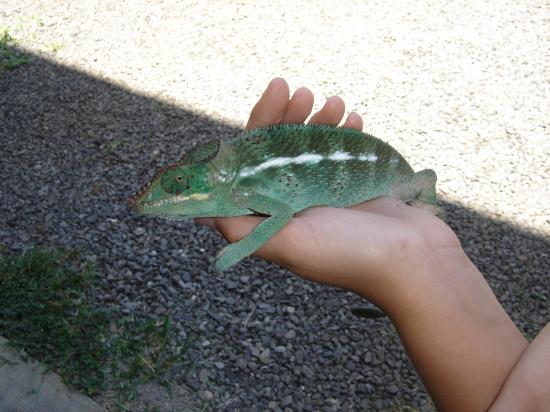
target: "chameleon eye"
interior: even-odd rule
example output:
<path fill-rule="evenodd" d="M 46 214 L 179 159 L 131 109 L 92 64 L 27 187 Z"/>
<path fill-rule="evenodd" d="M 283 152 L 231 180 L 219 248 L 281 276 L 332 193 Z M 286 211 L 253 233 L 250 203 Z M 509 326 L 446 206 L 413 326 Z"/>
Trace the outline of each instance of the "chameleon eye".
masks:
<path fill-rule="evenodd" d="M 185 175 L 181 173 L 181 171 L 173 169 L 172 170 L 168 169 L 161 177 L 160 182 L 163 189 L 167 192 L 173 194 L 179 194 L 185 190 L 188 190 L 190 187 L 189 183 Z"/>

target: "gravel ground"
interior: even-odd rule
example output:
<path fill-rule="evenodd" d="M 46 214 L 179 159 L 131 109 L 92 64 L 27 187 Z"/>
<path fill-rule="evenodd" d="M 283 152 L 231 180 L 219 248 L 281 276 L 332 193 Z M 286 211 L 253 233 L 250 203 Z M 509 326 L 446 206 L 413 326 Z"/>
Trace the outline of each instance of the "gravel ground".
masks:
<path fill-rule="evenodd" d="M 16 252 L 32 244 L 59 245 L 79 249 L 104 272 L 104 282 L 96 292 L 98 302 L 121 305 L 127 312 L 141 311 L 153 317 L 174 314 L 182 334 L 200 330 L 202 339 L 190 355 L 195 367 L 179 376 L 178 387 L 192 405 L 203 404 L 207 410 L 389 410 L 411 406 L 422 411 L 432 408 L 389 320 L 363 321 L 349 316 L 344 307 L 360 300 L 352 294 L 304 282 L 276 266 L 251 257 L 221 276 L 213 270 L 213 255 L 224 244 L 219 236 L 190 222 L 174 223 L 136 217 L 129 212 L 125 199 L 159 166 L 178 158 L 193 142 L 234 135 L 269 78 L 278 75 L 288 78 L 292 87 L 309 85 L 320 98 L 335 94 L 343 96 L 350 108 L 364 115 L 366 130 L 394 144 L 416 166 L 436 169 L 449 224 L 457 231 L 466 250 L 487 278 L 504 307 L 527 336 L 533 337 L 549 319 L 550 232 L 549 49 L 548 10 L 546 2 L 364 2 L 356 1 L 287 3 L 273 0 L 269 6 L 256 2 L 131 2 L 131 8 L 118 1 L 56 3 L 21 0 L 0 7 L 0 27 L 7 27 L 34 56 L 32 63 L 11 72 L 0 72 L 0 196 L 0 242 Z"/>

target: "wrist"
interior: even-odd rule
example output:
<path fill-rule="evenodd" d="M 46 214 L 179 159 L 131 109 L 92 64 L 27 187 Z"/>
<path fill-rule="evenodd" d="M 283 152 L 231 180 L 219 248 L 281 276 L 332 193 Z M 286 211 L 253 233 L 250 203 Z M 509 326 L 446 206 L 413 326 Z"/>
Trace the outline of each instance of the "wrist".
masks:
<path fill-rule="evenodd" d="M 357 292 L 377 305 L 390 316 L 398 316 L 400 311 L 409 310 L 432 300 L 432 294 L 436 292 L 439 294 L 453 296 L 453 289 L 464 287 L 466 283 L 470 289 L 478 288 L 480 284 L 485 282 L 481 274 L 468 258 L 459 243 L 455 245 L 430 249 L 416 248 L 409 253 L 410 257 L 397 259 L 389 264 L 386 268 L 380 270 L 380 274 L 374 280 L 371 275 L 368 280 L 363 281 Z"/>
<path fill-rule="evenodd" d="M 456 405 L 462 405 L 462 410 L 486 410 L 502 386 L 504 379 L 518 359 L 527 343 L 499 303 L 486 281 L 459 246 L 435 251 L 412 271 L 394 279 L 393 291 L 382 296 L 379 305 L 390 317 L 411 359 L 437 407 L 443 410 L 455 410 Z M 468 371 L 468 379 L 464 379 L 464 371 Z"/>

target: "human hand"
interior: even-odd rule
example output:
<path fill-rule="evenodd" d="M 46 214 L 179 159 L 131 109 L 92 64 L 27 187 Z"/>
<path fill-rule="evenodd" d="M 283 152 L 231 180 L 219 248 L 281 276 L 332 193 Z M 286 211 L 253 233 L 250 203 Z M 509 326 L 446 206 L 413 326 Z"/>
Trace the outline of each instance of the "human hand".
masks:
<path fill-rule="evenodd" d="M 306 279 L 349 289 L 365 297 L 384 310 L 394 324 L 407 351 L 438 409 L 452 411 L 487 410 L 498 395 L 508 375 L 509 380 L 491 410 L 501 410 L 503 406 L 516 405 L 516 409 L 539 402 L 532 410 L 541 410 L 540 405 L 548 405 L 548 396 L 540 382 L 548 381 L 549 375 L 543 367 L 548 356 L 549 329 L 540 337 L 531 350 L 525 350 L 528 343 L 506 314 L 481 274 L 464 253 L 456 236 L 446 224 L 425 210 L 412 207 L 396 199 L 385 197 L 371 200 L 349 208 L 314 207 L 301 212 L 257 251 L 255 255 L 278 263 Z M 290 99 L 288 85 L 283 79 L 273 79 L 251 113 L 246 130 L 278 123 L 303 123 L 311 113 L 314 95 L 306 88 L 298 89 Z M 229 242 L 235 242 L 246 236 L 263 218 L 255 215 L 230 218 L 207 218 L 198 221 L 219 230 Z M 310 123 L 339 125 L 345 110 L 344 103 L 339 97 L 330 97 L 320 111 L 311 116 Z M 362 130 L 362 118 L 352 112 L 342 126 Z"/>
<path fill-rule="evenodd" d="M 451 248 L 460 249 L 459 242 L 453 232 L 440 220 L 423 210 L 411 207 L 396 199 L 386 197 L 372 200 L 346 209 L 340 208 L 318 207 L 308 209 L 294 217 L 285 227 L 258 250 L 255 255 L 280 264 L 295 273 L 307 279 L 352 290 L 377 303 L 378 292 L 402 283 L 401 277 L 410 275 L 424 266 L 433 264 L 439 253 Z M 306 88 L 299 88 L 289 100 L 289 87 L 283 79 L 277 78 L 270 82 L 268 87 L 252 110 L 246 129 L 251 130 L 258 127 L 281 123 L 303 123 L 311 113 L 314 95 Z M 263 218 L 255 215 L 229 218 L 204 218 L 197 221 L 217 229 L 231 243 L 243 239 Z M 322 109 L 311 117 L 308 123 L 339 125 L 345 112 L 344 102 L 338 97 L 328 98 Z M 362 118 L 355 113 L 350 113 L 342 126 L 362 130 Z"/>

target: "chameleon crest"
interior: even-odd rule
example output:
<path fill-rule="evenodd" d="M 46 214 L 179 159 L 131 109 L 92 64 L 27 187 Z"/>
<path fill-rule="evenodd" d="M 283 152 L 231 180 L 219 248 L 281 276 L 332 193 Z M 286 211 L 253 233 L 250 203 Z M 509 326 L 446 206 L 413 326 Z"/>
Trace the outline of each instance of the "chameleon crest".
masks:
<path fill-rule="evenodd" d="M 220 270 L 224 270 L 257 250 L 272 236 L 282 229 L 296 213 L 313 206 L 347 207 L 382 196 L 391 196 L 413 204 L 436 204 L 435 184 L 437 175 L 428 169 L 415 173 L 405 159 L 392 147 L 378 138 L 352 129 L 313 125 L 280 125 L 261 128 L 245 133 L 230 141 L 212 141 L 195 147 L 175 164 L 161 171 L 132 201 L 139 213 L 174 219 L 201 217 L 226 217 L 257 214 L 267 216 L 250 234 L 238 242 L 227 246 L 218 253 L 216 266 Z"/>

